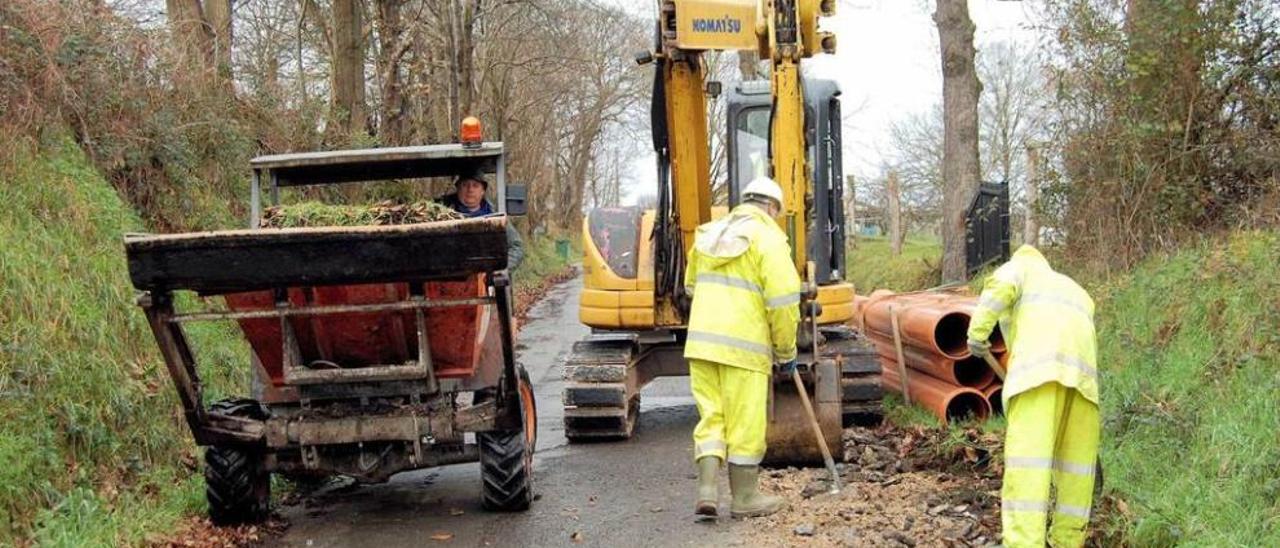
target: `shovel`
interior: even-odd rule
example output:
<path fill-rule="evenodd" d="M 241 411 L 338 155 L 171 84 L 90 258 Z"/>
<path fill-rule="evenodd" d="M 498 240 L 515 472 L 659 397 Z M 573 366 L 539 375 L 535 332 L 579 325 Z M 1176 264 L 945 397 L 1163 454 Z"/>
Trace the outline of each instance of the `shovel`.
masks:
<path fill-rule="evenodd" d="M 793 367 L 791 374 L 804 409 L 823 457 L 825 466 L 831 477 L 831 494 L 838 494 L 841 489 L 841 480 L 829 448 L 818 421 L 813 407 L 798 371 Z M 812 334 L 812 347 L 815 364 L 819 358 L 818 346 L 818 335 L 817 322 L 819 314 L 819 309 L 814 301 L 809 312 Z"/>

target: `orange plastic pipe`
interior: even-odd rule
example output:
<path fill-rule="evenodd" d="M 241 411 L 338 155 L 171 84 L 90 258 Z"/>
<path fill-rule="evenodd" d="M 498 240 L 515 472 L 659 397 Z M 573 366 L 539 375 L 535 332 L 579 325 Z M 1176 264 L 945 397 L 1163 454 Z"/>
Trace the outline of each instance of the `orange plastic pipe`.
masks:
<path fill-rule="evenodd" d="M 912 346 L 904 346 L 904 353 L 908 367 L 953 384 L 979 389 L 988 385 L 995 379 L 995 373 L 983 360 L 970 357 L 959 360 L 949 358 Z M 883 339 L 880 334 L 874 332 L 868 337 L 875 345 L 880 356 L 894 361 L 896 366 L 896 352 L 890 340 Z"/>
<path fill-rule="evenodd" d="M 999 383 L 995 383 L 981 390 L 988 403 L 993 413 L 1003 416 L 1002 389 L 1003 385 Z"/>
<path fill-rule="evenodd" d="M 864 312 L 865 329 L 886 333 L 892 333 L 891 307 L 898 307 L 903 339 L 912 345 L 925 348 L 953 359 L 962 359 L 968 356 L 967 337 L 969 314 L 959 307 L 948 305 L 945 301 L 933 302 L 921 302 L 915 299 L 886 298 L 866 305 Z"/>
<path fill-rule="evenodd" d="M 942 420 L 947 422 L 972 416 L 983 421 L 990 416 L 991 406 L 981 392 L 972 388 L 953 385 L 924 374 L 911 375 L 909 371 L 910 390 L 916 403 L 929 410 Z M 891 360 L 881 358 L 883 379 L 885 387 L 902 392 L 902 383 L 896 371 L 896 364 Z"/>

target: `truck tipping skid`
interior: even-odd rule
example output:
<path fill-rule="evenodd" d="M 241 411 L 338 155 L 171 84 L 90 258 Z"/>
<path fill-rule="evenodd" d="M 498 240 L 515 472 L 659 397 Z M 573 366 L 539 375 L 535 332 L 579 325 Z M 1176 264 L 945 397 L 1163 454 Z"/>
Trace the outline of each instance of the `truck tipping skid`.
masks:
<path fill-rule="evenodd" d="M 125 239 L 131 277 L 177 392 L 196 442 L 206 447 L 207 490 L 212 520 L 221 523 L 259 521 L 268 515 L 270 472 L 302 476 L 349 475 L 360 481 L 380 482 L 401 471 L 464 462 L 481 462 L 483 505 L 493 510 L 523 510 L 531 503 L 532 454 L 536 440 L 536 411 L 528 375 L 514 362 L 509 281 L 506 274 L 505 216 L 404 226 L 231 231 L 157 236 L 131 235 Z M 206 407 L 192 349 L 182 325 L 186 322 L 236 320 L 253 348 L 254 367 L 259 386 L 255 398 L 224 401 Z M 225 296 L 226 310 L 183 314 L 175 310 L 175 290 Z M 465 433 L 475 433 L 475 442 L 468 442 Z"/>

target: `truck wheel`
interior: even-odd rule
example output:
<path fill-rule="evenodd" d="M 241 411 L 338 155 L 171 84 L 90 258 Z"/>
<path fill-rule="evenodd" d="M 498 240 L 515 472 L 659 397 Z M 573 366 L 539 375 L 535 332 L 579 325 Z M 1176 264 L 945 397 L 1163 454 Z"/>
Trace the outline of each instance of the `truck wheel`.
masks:
<path fill-rule="evenodd" d="M 533 499 L 532 484 L 532 462 L 537 436 L 537 424 L 536 405 L 529 376 L 522 366 L 517 366 L 517 390 L 521 412 L 521 431 L 499 431 L 479 433 L 477 439 L 479 445 L 482 483 L 482 503 L 484 508 L 491 511 L 522 511 L 528 509 Z"/>
<path fill-rule="evenodd" d="M 246 523 L 260 523 L 268 517 L 270 509 L 270 474 L 264 467 L 264 455 L 262 451 L 246 446 L 215 446 L 207 447 L 205 454 L 205 465 L 206 495 L 210 520 L 217 525 L 230 525 Z M 266 418 L 267 411 L 261 404 L 253 400 L 224 400 L 214 404 L 210 411 L 232 416 Z"/>

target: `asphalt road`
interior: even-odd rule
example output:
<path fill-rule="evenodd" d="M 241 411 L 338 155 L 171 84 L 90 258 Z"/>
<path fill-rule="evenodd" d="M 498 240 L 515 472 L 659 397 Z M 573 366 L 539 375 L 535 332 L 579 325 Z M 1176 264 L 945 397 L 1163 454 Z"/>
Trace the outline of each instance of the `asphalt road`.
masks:
<path fill-rule="evenodd" d="M 519 357 L 532 377 L 539 413 L 539 434 L 535 465 L 535 501 L 529 512 L 510 514 L 487 513 L 480 508 L 478 463 L 401 474 L 382 485 L 330 487 L 280 510 L 292 526 L 275 542 L 282 546 L 342 547 L 447 546 L 718 546 L 743 544 L 744 524 L 723 517 L 719 522 L 697 522 L 692 513 L 694 482 L 690 434 L 697 417 L 685 378 L 659 379 L 643 391 L 640 423 L 633 439 L 623 442 L 568 445 L 563 435 L 561 404 L 561 363 L 573 342 L 588 334 L 577 318 L 580 277 L 556 287 L 532 309 L 518 339 Z"/>

